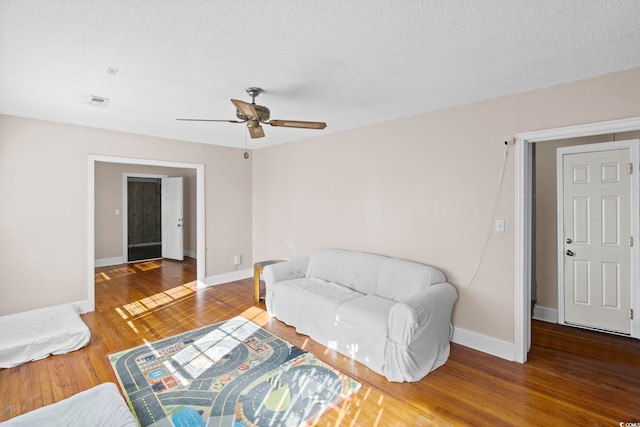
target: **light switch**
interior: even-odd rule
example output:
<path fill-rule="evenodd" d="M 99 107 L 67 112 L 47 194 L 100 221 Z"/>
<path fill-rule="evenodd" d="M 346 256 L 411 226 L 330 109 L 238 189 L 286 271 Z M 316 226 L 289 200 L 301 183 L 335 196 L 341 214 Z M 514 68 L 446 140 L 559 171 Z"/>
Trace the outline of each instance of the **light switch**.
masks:
<path fill-rule="evenodd" d="M 503 219 L 497 219 L 495 223 L 495 231 L 498 232 L 504 232 L 505 230 L 505 220 Z"/>
<path fill-rule="evenodd" d="M 116 216 L 120 215 L 120 211 L 119 209 L 115 209 L 115 214 Z"/>

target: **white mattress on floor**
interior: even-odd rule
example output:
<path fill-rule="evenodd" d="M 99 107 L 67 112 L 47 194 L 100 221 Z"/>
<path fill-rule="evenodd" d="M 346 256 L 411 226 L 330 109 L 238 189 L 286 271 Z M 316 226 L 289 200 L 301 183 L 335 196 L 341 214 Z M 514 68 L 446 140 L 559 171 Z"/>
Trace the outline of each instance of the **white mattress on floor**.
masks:
<path fill-rule="evenodd" d="M 60 427 L 83 427 L 92 426 L 115 427 L 135 427 L 140 426 L 131 413 L 124 399 L 120 394 L 116 385 L 108 382 L 99 385 L 58 402 L 35 410 L 19 416 L 0 424 L 3 427 L 30 427 L 37 426 Z"/>
<path fill-rule="evenodd" d="M 88 328 L 72 305 L 62 305 L 38 309 L 4 316 L 0 316 L 0 368 L 10 368 L 29 361 L 38 360 L 53 354 L 64 354 L 78 349 L 88 344 L 91 334 Z"/>

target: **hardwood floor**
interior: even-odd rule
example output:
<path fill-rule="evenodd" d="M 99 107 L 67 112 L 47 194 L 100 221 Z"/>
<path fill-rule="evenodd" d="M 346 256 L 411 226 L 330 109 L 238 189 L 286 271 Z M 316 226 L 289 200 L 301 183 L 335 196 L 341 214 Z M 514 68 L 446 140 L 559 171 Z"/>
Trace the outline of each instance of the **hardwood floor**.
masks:
<path fill-rule="evenodd" d="M 533 343 L 527 364 L 513 363 L 453 343 L 449 362 L 417 383 L 391 383 L 362 365 L 325 348 L 280 322 L 267 316 L 263 302 L 254 305 L 252 278 L 198 290 L 195 283 L 195 260 L 188 259 L 184 263 L 161 260 L 96 269 L 96 312 L 81 315 L 93 333 L 88 347 L 66 355 L 55 356 L 9 369 L 0 369 L 0 421 L 57 401 L 103 382 L 116 381 L 106 357 L 111 353 L 227 319 L 240 314 L 251 319 L 273 333 L 306 350 L 361 382 L 363 386 L 359 392 L 323 417 L 318 424 L 325 426 L 421 426 L 425 425 L 522 426 L 617 426 L 621 423 L 640 422 L 640 341 L 533 321 Z"/>

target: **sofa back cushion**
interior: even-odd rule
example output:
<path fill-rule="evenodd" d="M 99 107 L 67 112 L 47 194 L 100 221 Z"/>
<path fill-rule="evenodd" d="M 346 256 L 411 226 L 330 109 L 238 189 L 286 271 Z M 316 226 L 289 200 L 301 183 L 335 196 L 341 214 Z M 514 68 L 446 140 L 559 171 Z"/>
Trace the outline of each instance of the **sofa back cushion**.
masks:
<path fill-rule="evenodd" d="M 433 267 L 423 264 L 403 259 L 395 258 L 387 258 L 381 264 L 378 271 L 376 294 L 378 296 L 396 301 L 400 301 L 406 297 L 421 291 L 434 284 L 446 281 L 446 277 L 443 272 Z"/>
<path fill-rule="evenodd" d="M 307 268 L 306 277 L 319 279 L 345 286 L 365 294 L 374 295 L 376 291 L 378 279 L 378 273 L 381 263 L 388 258 L 381 255 L 337 249 L 318 249 L 312 253 Z"/>
<path fill-rule="evenodd" d="M 446 276 L 439 270 L 431 266 L 403 259 L 386 257 L 382 255 L 338 249 L 317 249 L 310 257 L 306 274 L 306 278 L 315 278 L 342 285 L 368 295 L 374 295 L 395 301 L 399 301 L 434 284 L 446 281 Z"/>

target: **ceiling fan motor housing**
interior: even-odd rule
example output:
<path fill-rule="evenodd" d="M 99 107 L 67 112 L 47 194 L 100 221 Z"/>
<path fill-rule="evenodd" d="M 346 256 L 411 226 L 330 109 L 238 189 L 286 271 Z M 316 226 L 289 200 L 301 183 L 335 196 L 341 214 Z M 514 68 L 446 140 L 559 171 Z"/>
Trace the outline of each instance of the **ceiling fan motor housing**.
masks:
<path fill-rule="evenodd" d="M 257 118 L 259 121 L 264 123 L 269 121 L 270 117 L 270 111 L 267 107 L 254 104 L 252 105 L 257 113 L 258 117 Z M 243 114 L 238 110 L 236 110 L 236 117 L 241 120 L 245 121 L 246 120 L 256 119 L 256 117 L 248 117 Z"/>

